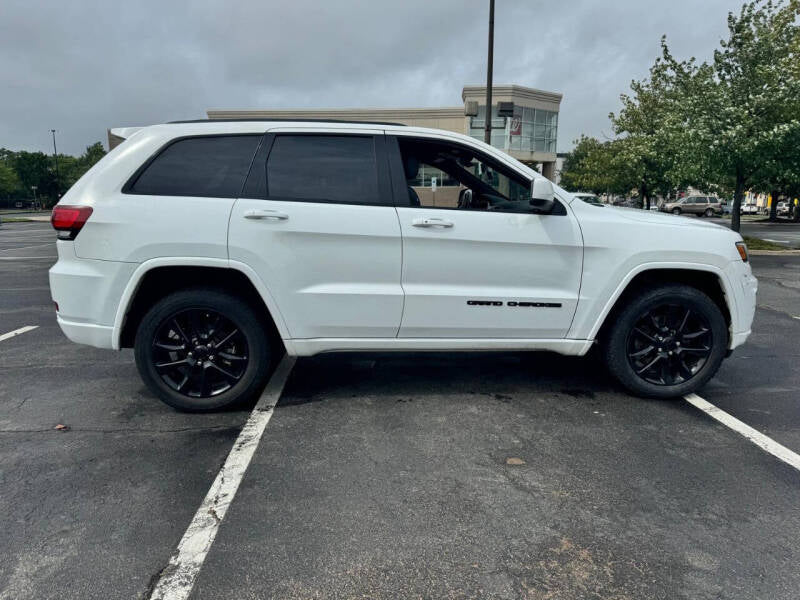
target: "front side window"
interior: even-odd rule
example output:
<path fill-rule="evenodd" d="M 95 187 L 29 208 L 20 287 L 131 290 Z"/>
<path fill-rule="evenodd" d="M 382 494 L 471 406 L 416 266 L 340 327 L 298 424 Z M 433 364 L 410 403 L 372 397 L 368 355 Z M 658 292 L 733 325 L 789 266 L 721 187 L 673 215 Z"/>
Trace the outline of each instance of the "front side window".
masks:
<path fill-rule="evenodd" d="M 517 212 L 534 212 L 530 204 L 531 197 L 530 182 L 506 167 L 464 146 L 410 138 L 397 137 L 411 206 L 473 210 Z M 436 183 L 425 177 L 423 173 L 436 173 Z"/>
<path fill-rule="evenodd" d="M 272 199 L 345 203 L 352 204 L 380 204 L 376 164 L 375 144 L 373 136 L 321 135 L 277 135 L 267 161 L 267 198 Z"/>
<path fill-rule="evenodd" d="M 262 135 L 237 135 L 233 136 L 209 136 L 180 139 L 167 146 L 153 159 L 146 166 L 123 191 L 129 193 L 168 196 L 188 196 L 234 198 L 240 194 L 254 155 Z"/>

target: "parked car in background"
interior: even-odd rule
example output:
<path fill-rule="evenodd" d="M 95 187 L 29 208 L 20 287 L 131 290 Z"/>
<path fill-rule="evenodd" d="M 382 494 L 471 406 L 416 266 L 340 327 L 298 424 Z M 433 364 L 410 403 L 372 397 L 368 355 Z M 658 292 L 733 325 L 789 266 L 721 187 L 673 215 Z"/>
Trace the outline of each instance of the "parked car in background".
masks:
<path fill-rule="evenodd" d="M 583 193 L 579 192 L 572 195 L 576 198 L 579 199 L 588 204 L 594 205 L 603 206 L 603 203 L 597 195 L 589 193 Z"/>
<path fill-rule="evenodd" d="M 614 206 L 626 207 L 627 208 L 635 208 L 640 209 L 644 206 L 641 200 L 637 198 L 621 198 L 613 202 Z"/>
<path fill-rule="evenodd" d="M 722 210 L 722 214 L 724 215 L 728 215 L 732 214 L 732 201 L 729 201 L 725 200 L 720 202 L 720 205 Z"/>
<path fill-rule="evenodd" d="M 759 214 L 759 210 L 758 206 L 754 203 L 748 203 L 742 205 L 740 211 L 741 214 L 755 215 Z"/>
<path fill-rule="evenodd" d="M 789 203 L 785 201 L 780 201 L 782 202 L 778 202 L 776 209 L 778 216 L 789 216 L 790 210 Z"/>
<path fill-rule="evenodd" d="M 709 217 L 723 214 L 722 205 L 718 198 L 706 196 L 690 196 L 671 202 L 665 202 L 662 206 L 660 210 L 678 215 L 683 214 L 694 214 Z"/>

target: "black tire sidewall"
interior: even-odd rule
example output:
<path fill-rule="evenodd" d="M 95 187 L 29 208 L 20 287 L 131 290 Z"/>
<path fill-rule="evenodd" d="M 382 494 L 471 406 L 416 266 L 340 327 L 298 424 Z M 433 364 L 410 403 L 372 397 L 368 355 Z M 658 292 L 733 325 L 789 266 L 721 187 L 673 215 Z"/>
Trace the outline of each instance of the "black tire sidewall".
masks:
<path fill-rule="evenodd" d="M 681 209 L 677 208 L 676 208 L 672 210 L 672 212 L 673 214 L 678 215 L 682 214 L 682 213 Z"/>
<path fill-rule="evenodd" d="M 137 331 L 134 347 L 137 370 L 150 391 L 167 404 L 181 411 L 194 412 L 205 412 L 231 407 L 249 400 L 261 391 L 271 370 L 271 351 L 263 324 L 251 306 L 235 297 L 215 289 L 194 288 L 176 292 L 165 297 L 152 306 L 143 318 Z M 152 340 L 162 323 L 176 314 L 190 308 L 208 309 L 218 312 L 231 321 L 244 334 L 248 347 L 248 365 L 240 380 L 230 389 L 216 396 L 205 398 L 192 398 L 175 391 L 165 383 L 155 369 L 152 351 Z"/>
<path fill-rule="evenodd" d="M 609 338 L 605 348 L 606 362 L 610 371 L 621 384 L 634 394 L 646 397 L 661 398 L 679 397 L 697 390 L 714 376 L 726 354 L 729 338 L 728 327 L 721 310 L 711 298 L 702 292 L 692 287 L 679 285 L 668 285 L 645 292 L 635 297 L 620 311 L 611 329 Z M 639 377 L 629 363 L 627 355 L 627 342 L 629 332 L 647 310 L 668 301 L 676 301 L 703 315 L 712 329 L 712 350 L 706 362 L 697 374 L 688 381 L 672 386 L 663 386 L 650 383 Z"/>

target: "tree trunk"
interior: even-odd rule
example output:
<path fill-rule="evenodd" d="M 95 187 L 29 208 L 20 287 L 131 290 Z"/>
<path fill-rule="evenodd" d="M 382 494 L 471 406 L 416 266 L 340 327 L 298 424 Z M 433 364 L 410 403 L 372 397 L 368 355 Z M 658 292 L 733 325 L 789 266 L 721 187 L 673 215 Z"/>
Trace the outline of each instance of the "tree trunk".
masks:
<path fill-rule="evenodd" d="M 740 232 L 740 213 L 743 195 L 744 193 L 744 178 L 742 174 L 737 171 L 736 178 L 735 192 L 731 215 L 731 229 L 737 232 Z"/>
<path fill-rule="evenodd" d="M 769 220 L 773 222 L 777 220 L 777 208 L 779 192 L 776 190 L 771 191 L 771 201 L 769 215 Z"/>

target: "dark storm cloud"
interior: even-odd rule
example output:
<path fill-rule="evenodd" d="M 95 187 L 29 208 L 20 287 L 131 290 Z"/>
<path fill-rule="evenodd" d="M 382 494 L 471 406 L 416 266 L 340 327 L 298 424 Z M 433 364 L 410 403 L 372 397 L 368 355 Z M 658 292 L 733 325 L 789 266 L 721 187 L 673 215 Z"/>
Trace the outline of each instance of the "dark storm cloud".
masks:
<path fill-rule="evenodd" d="M 487 0 L 326 1 L 252 2 L 93 1 L 49 2 L 2 0 L 0 7 L 0 147 L 49 150 L 49 128 L 58 128 L 60 149 L 75 154 L 94 141 L 105 139 L 105 127 L 154 123 L 172 119 L 204 117 L 207 108 L 459 106 L 462 85 L 485 82 Z M 659 51 L 659 37 L 666 32 L 677 55 L 708 57 L 725 31 L 725 15 L 741 5 L 735 0 L 616 1 L 563 0 L 559 2 L 496 0 L 495 82 L 520 84 L 563 93 L 558 147 L 565 150 L 581 132 L 600 136 L 611 133 L 606 114 L 618 108 L 618 98 L 633 78 L 643 78 Z"/>

